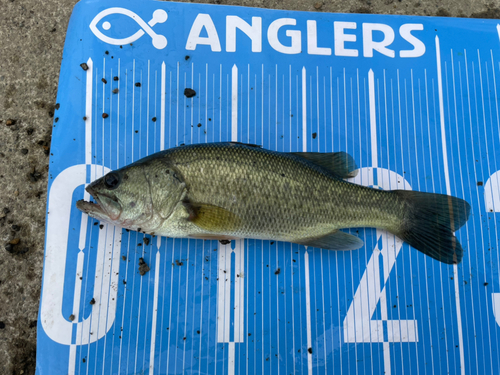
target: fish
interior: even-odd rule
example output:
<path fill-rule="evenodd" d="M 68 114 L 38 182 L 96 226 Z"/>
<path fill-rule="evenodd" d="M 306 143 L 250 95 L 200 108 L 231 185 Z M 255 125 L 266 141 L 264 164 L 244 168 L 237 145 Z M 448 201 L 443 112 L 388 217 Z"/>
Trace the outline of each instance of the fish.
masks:
<path fill-rule="evenodd" d="M 358 173 L 354 158 L 345 152 L 320 153 L 314 152 L 279 152 L 265 149 L 259 146 L 234 142 L 223 142 L 180 146 L 153 154 L 122 168 L 110 172 L 89 184 L 86 189 L 95 201 L 77 200 L 76 207 L 93 218 L 132 230 L 159 236 L 227 241 L 246 238 L 290 242 L 310 247 L 332 250 L 355 250 L 363 246 L 363 240 L 342 230 L 350 228 L 371 227 L 388 231 L 426 255 L 446 264 L 459 264 L 464 252 L 454 233 L 468 221 L 471 206 L 463 199 L 446 195 L 408 190 L 380 190 L 345 181 Z"/>

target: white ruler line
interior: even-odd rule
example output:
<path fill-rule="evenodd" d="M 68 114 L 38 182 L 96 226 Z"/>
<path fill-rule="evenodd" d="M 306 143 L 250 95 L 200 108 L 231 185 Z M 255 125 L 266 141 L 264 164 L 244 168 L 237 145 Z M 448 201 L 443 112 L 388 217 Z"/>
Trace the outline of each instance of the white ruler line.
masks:
<path fill-rule="evenodd" d="M 372 69 L 370 69 L 368 74 L 369 100 L 370 124 L 371 146 L 372 159 L 371 162 L 373 168 L 377 168 L 378 164 L 377 137 L 376 111 L 375 100 L 375 95 L 374 74 Z"/>
<path fill-rule="evenodd" d="M 117 147 L 116 164 L 117 162 L 116 168 L 119 168 L 120 163 L 119 162 L 120 149 L 119 145 L 120 141 L 120 131 L 119 133 L 120 127 L 120 76 L 120 59 L 118 59 L 118 69 L 117 78 L 118 76 L 117 87 L 118 91 L 117 98 L 117 119 L 116 123 L 117 133 Z"/>
<path fill-rule="evenodd" d="M 303 67 L 302 72 L 302 151 L 307 151 L 307 113 L 306 106 L 307 108 L 306 81 L 306 69 L 307 68 Z"/>
<path fill-rule="evenodd" d="M 91 145 L 92 139 L 92 94 L 93 72 L 93 62 L 90 57 L 87 61 L 88 70 L 86 72 L 86 92 L 85 129 L 85 164 L 91 164 L 92 160 L 92 149 Z"/>
<path fill-rule="evenodd" d="M 311 327 L 311 318 L 310 287 L 309 264 L 309 255 L 306 247 L 306 251 L 304 255 L 305 279 L 306 307 L 306 315 L 307 337 L 307 346 L 308 374 L 312 374 L 313 366 L 311 353 L 309 353 L 309 348 L 312 348 Z M 302 151 L 307 152 L 307 91 L 306 68 L 303 66 L 302 73 Z"/>
<path fill-rule="evenodd" d="M 447 195 L 451 195 L 451 189 L 449 177 L 448 156 L 447 152 L 446 133 L 444 114 L 444 108 L 441 65 L 440 46 L 438 35 L 435 39 L 436 48 L 436 52 L 438 83 L 439 109 L 440 115 L 441 138 L 443 153 L 443 168 L 445 176 L 446 190 Z M 453 266 L 454 281 L 456 312 L 456 317 L 457 321 L 460 357 L 461 374 L 465 375 L 465 363 L 463 343 L 463 337 L 459 289 L 458 278 L 458 267 L 455 263 Z"/>
<path fill-rule="evenodd" d="M 233 65 L 232 70 L 232 78 L 231 83 L 232 81 L 231 100 L 232 105 L 231 108 L 231 140 L 235 143 L 238 139 L 238 123 L 237 125 L 238 117 L 238 67 L 235 65 Z"/>
<path fill-rule="evenodd" d="M 150 61 L 148 58 L 147 77 L 147 94 L 146 101 L 147 99 L 146 108 L 146 132 L 147 136 L 146 141 L 146 155 L 149 155 L 149 134 L 150 114 Z M 141 81 L 142 79 L 142 73 L 141 75 Z"/>
<path fill-rule="evenodd" d="M 308 367 L 308 374 L 312 374 L 313 368 L 312 358 L 312 354 L 309 352 L 309 348 L 312 348 L 311 327 L 311 315 L 310 286 L 309 263 L 309 255 L 307 250 L 304 255 L 305 280 L 306 298 L 306 314 L 307 336 L 307 347 L 308 353 L 307 351 Z"/>
<path fill-rule="evenodd" d="M 154 358 L 155 354 L 156 334 L 157 319 L 158 301 L 159 278 L 160 258 L 160 253 L 158 250 L 156 253 L 155 267 L 154 290 L 154 294 L 153 315 L 151 333 L 150 359 L 149 364 L 150 374 L 154 374 Z"/>
<path fill-rule="evenodd" d="M 105 154 L 105 120 L 103 116 L 102 118 L 102 114 L 106 112 L 105 105 L 105 99 L 106 97 L 105 92 L 105 88 L 106 84 L 104 84 L 101 80 L 102 84 L 102 106 L 101 111 L 102 111 L 101 115 L 102 137 L 102 149 L 101 153 L 102 157 L 101 163 L 102 161 L 102 173 L 104 176 Z M 103 64 L 102 79 L 105 79 L 106 74 L 105 73 L 105 58 L 103 58 Z M 96 104 L 97 102 L 97 93 L 96 95 Z M 96 78 L 97 80 L 98 76 L 96 73 Z M 96 114 L 97 116 L 97 112 L 96 110 Z M 97 126 L 97 122 L 96 120 L 96 124 Z"/>

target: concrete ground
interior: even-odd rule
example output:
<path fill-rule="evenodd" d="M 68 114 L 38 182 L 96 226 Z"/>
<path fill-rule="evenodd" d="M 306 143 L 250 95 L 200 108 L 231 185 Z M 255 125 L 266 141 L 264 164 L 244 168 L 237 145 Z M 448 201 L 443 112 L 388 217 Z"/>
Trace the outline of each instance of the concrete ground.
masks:
<path fill-rule="evenodd" d="M 63 46 L 68 22 L 75 0 L 0 0 L 0 243 L 0 374 L 34 374 L 36 357 L 36 328 L 42 272 L 47 181 L 52 125 Z M 221 4 L 320 12 L 362 13 L 486 18 L 500 18 L 500 1 L 471 0 L 332 0 L 213 0 L 208 2 Z"/>

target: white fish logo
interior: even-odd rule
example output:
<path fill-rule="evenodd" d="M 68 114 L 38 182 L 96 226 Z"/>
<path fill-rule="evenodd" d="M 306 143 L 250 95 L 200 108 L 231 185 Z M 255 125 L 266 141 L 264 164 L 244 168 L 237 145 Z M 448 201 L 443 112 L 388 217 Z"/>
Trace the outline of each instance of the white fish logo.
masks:
<path fill-rule="evenodd" d="M 167 40 L 165 36 L 157 34 L 151 28 L 158 23 L 164 23 L 168 17 L 167 12 L 161 9 L 157 9 L 153 13 L 152 19 L 147 23 L 135 13 L 127 9 L 118 7 L 114 7 L 101 11 L 92 21 L 89 26 L 92 32 L 101 40 L 109 44 L 116 45 L 125 45 L 136 41 L 146 33 L 151 37 L 153 46 L 157 49 L 164 49 L 167 45 Z M 112 14 L 122 14 L 131 18 L 142 28 L 134 34 L 126 38 L 118 39 L 109 37 L 103 34 L 97 27 L 97 23 L 105 17 Z M 103 30 L 109 30 L 112 26 L 110 22 L 105 21 L 102 25 Z"/>

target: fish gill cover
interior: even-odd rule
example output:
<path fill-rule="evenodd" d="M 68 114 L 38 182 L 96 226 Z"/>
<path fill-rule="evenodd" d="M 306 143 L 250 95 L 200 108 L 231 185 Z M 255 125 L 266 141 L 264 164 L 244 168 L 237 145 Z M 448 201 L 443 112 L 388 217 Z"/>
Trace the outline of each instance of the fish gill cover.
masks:
<path fill-rule="evenodd" d="M 373 15 L 326 14 L 148 1 L 82 1 L 76 5 L 68 29 L 58 91 L 58 123 L 54 123 L 50 171 L 43 284 L 38 325 L 37 374 L 52 374 L 279 373 L 495 373 L 499 367 L 500 305 L 498 230 L 500 203 L 500 113 L 498 108 L 500 43 L 497 21 Z M 91 198 L 84 188 L 97 178 L 155 152 L 180 145 L 233 140 L 283 152 L 348 152 L 360 167 L 358 175 L 349 181 L 377 188 L 415 190 L 459 196 L 471 204 L 471 219 L 456 234 L 465 251 L 460 265 L 445 265 L 418 252 L 397 238 L 381 230 L 360 228 L 348 231 L 366 243 L 357 251 L 331 251 L 275 241 L 239 240 L 224 244 L 214 241 L 171 239 L 126 230 L 91 219 L 75 207 L 76 200 Z"/>

